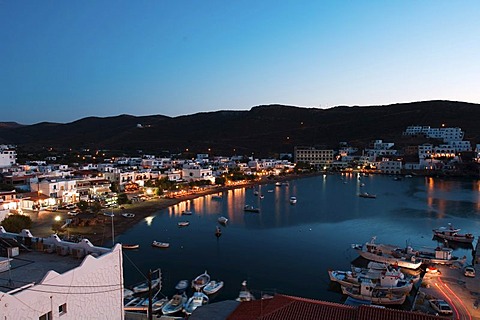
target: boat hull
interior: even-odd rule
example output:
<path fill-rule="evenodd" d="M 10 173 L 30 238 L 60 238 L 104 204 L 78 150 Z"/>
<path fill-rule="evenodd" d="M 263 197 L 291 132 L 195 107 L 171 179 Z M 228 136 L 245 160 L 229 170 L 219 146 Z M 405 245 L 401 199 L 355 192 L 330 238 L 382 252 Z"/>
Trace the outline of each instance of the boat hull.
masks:
<path fill-rule="evenodd" d="M 400 305 L 404 303 L 406 299 L 406 294 L 398 294 L 390 293 L 385 291 L 381 291 L 373 292 L 372 296 L 368 295 L 364 295 L 355 292 L 354 288 L 347 288 L 342 286 L 342 293 L 352 298 L 362 300 L 370 301 L 374 304 L 387 305 Z"/>
<path fill-rule="evenodd" d="M 375 254 L 370 252 L 364 251 L 360 248 L 355 248 L 359 255 L 367 259 L 372 261 L 390 264 L 395 265 L 402 268 L 414 269 L 418 269 L 422 265 L 422 261 L 418 260 L 410 261 L 405 258 L 397 258 L 391 255 L 387 254 L 381 254 L 383 255 Z"/>

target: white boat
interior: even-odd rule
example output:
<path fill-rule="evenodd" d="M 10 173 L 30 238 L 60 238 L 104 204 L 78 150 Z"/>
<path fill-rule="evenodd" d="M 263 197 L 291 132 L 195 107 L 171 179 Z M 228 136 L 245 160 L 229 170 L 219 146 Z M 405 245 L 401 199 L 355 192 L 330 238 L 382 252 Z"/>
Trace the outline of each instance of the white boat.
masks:
<path fill-rule="evenodd" d="M 209 275 L 206 270 L 203 274 L 201 274 L 198 276 L 193 280 L 192 281 L 192 288 L 196 289 L 198 291 L 200 290 L 210 282 L 210 275 Z"/>
<path fill-rule="evenodd" d="M 227 224 L 228 220 L 229 219 L 223 216 L 222 216 L 218 218 L 218 221 L 219 223 L 224 225 Z"/>
<path fill-rule="evenodd" d="M 240 290 L 238 298 L 235 300 L 241 302 L 255 300 L 255 298 L 252 293 L 251 293 L 247 287 L 247 282 L 243 280 L 242 285 L 241 290 Z"/>
<path fill-rule="evenodd" d="M 295 196 L 291 196 L 289 202 L 290 200 L 290 204 L 296 204 L 297 202 L 297 198 Z"/>
<path fill-rule="evenodd" d="M 181 291 L 186 290 L 189 284 L 189 281 L 187 280 L 181 280 L 176 284 L 175 289 Z"/>
<path fill-rule="evenodd" d="M 124 288 L 124 299 L 127 299 L 132 297 L 134 293 L 133 291 L 127 288 Z"/>
<path fill-rule="evenodd" d="M 166 315 L 173 314 L 182 310 L 188 298 L 185 293 L 180 294 L 182 295 L 178 294 L 174 295 L 171 300 L 164 304 L 161 310 L 164 315 Z"/>
<path fill-rule="evenodd" d="M 122 249 L 132 250 L 133 249 L 137 249 L 139 248 L 139 244 L 122 244 Z"/>
<path fill-rule="evenodd" d="M 135 217 L 135 214 L 133 213 L 122 213 L 122 216 L 126 218 L 131 218 Z"/>
<path fill-rule="evenodd" d="M 224 286 L 224 282 L 222 281 L 218 281 L 212 280 L 203 288 L 203 292 L 208 295 L 214 294 L 215 293 L 219 291 Z"/>
<path fill-rule="evenodd" d="M 209 300 L 208 296 L 203 293 L 204 292 L 196 291 L 198 292 L 194 292 L 193 296 L 188 299 L 185 305 L 183 310 L 187 315 L 191 315 L 195 309 L 204 305 L 205 304 L 207 304 Z"/>
<path fill-rule="evenodd" d="M 253 194 L 256 196 L 258 196 L 259 195 L 259 191 L 257 190 L 255 190 Z"/>
<path fill-rule="evenodd" d="M 259 213 L 260 211 L 260 209 L 252 206 L 250 205 L 245 205 L 244 207 L 244 211 L 246 212 L 250 212 Z"/>
<path fill-rule="evenodd" d="M 375 289 L 375 285 L 368 281 L 366 281 L 357 286 L 347 287 L 341 286 L 342 293 L 352 298 L 357 299 L 370 301 L 374 304 L 387 305 L 399 305 L 404 303 L 406 298 L 406 293 L 397 293 L 389 292 L 389 290 L 383 290 Z"/>
<path fill-rule="evenodd" d="M 152 304 L 152 312 L 155 313 L 160 312 L 163 307 L 169 301 L 166 297 L 161 299 L 155 300 Z"/>
<path fill-rule="evenodd" d="M 399 247 L 390 245 L 380 244 L 375 244 L 376 237 L 372 237 L 370 241 L 362 245 L 360 244 L 352 244 L 352 248 L 357 251 L 359 255 L 369 260 L 377 262 L 390 264 L 404 268 L 413 269 L 418 269 L 422 264 L 422 260 L 417 258 L 414 254 L 406 255 L 399 255 L 397 251 Z M 394 251 L 397 254 L 393 255 Z"/>
<path fill-rule="evenodd" d="M 280 187 L 282 185 L 281 182 L 276 182 L 275 185 L 276 187 Z"/>
<path fill-rule="evenodd" d="M 152 246 L 160 248 L 167 248 L 171 245 L 170 244 L 165 242 L 153 241 Z"/>
<path fill-rule="evenodd" d="M 149 285 L 148 281 L 145 281 L 133 287 L 133 292 L 137 293 L 141 293 L 149 291 Z M 151 280 L 151 287 L 152 289 L 156 287 L 160 284 L 161 279 L 160 278 L 160 270 L 157 270 L 158 274 L 157 277 Z"/>
<path fill-rule="evenodd" d="M 181 221 L 176 224 L 180 227 L 184 227 L 189 225 L 190 224 L 189 221 Z"/>
<path fill-rule="evenodd" d="M 460 229 L 456 228 L 455 228 L 450 224 L 449 223 L 448 227 L 440 227 L 432 230 L 435 236 L 439 238 L 449 240 L 447 241 L 452 241 L 464 243 L 471 243 L 473 242 L 475 237 L 470 233 L 462 234 L 459 233 Z"/>
<path fill-rule="evenodd" d="M 365 192 L 358 194 L 359 197 L 366 198 L 376 198 L 376 195 L 375 194 L 371 194 L 367 192 Z"/>
<path fill-rule="evenodd" d="M 358 273 L 353 271 L 348 271 L 328 270 L 330 281 L 337 282 L 342 286 L 349 287 L 357 286 L 365 281 L 370 281 L 375 289 L 388 290 L 394 293 L 407 293 L 412 290 L 414 282 L 410 279 L 403 279 L 405 278 L 404 274 L 397 269 L 392 267 L 385 271 L 380 273 L 375 271 L 371 272 L 362 272 Z"/>
<path fill-rule="evenodd" d="M 192 211 L 182 211 L 182 215 L 192 215 Z"/>

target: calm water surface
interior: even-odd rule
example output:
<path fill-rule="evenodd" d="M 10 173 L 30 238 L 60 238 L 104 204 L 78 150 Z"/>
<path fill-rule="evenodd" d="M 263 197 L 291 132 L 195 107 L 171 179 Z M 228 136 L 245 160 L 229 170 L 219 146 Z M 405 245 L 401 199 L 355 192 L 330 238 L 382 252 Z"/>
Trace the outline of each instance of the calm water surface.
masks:
<path fill-rule="evenodd" d="M 213 300 L 217 301 L 236 298 L 242 281 L 247 280 L 250 288 L 259 296 L 261 292 L 274 292 L 341 303 L 343 295 L 330 288 L 327 269 L 347 270 L 357 255 L 350 247 L 351 243 L 363 243 L 377 235 L 377 242 L 404 246 L 407 242 L 415 248 L 437 246 L 438 242 L 432 239 L 432 228 L 446 226 L 448 222 L 478 237 L 480 222 L 480 183 L 475 180 L 445 180 L 434 178 L 414 177 L 396 181 L 392 177 L 379 175 L 363 177 L 351 175 L 327 175 L 290 181 L 288 186 L 262 185 L 256 188 L 238 189 L 224 192 L 221 200 L 206 196 L 183 202 L 168 209 L 159 211 L 116 239 L 119 242 L 141 244 L 138 251 L 124 251 L 125 285 L 131 285 L 144 279 L 138 270 L 146 274 L 149 269 L 161 268 L 163 275 L 163 293 L 168 296 L 174 294 L 174 286 L 181 279 L 192 279 L 207 270 L 213 279 L 224 280 L 225 286 Z M 223 215 L 229 219 L 227 227 L 222 227 L 223 234 L 219 239 L 214 235 L 218 217 Z M 454 255 L 461 257 L 466 256 L 469 262 L 473 255 L 470 248 L 455 248 Z M 150 247 L 153 240 L 171 243 L 169 250 Z M 261 213 L 247 213 L 242 210 L 246 203 L 260 208 Z M 376 199 L 361 198 L 357 196 L 361 191 L 378 195 Z M 190 227 L 179 228 L 176 222 L 190 220 Z M 289 203 L 290 196 L 295 196 L 299 199 L 295 206 Z M 191 216 L 182 216 L 181 212 L 187 210 L 194 212 Z M 264 195 L 263 199 L 254 195 L 254 189 Z"/>

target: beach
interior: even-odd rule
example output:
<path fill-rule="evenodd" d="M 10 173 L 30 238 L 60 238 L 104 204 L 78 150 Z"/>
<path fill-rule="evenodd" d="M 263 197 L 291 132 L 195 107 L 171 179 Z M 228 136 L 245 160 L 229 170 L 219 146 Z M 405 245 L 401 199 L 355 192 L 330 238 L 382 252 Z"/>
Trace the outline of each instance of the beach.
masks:
<path fill-rule="evenodd" d="M 264 178 L 230 186 L 225 186 L 206 188 L 196 192 L 172 198 L 158 197 L 143 201 L 122 205 L 118 208 L 104 210 L 103 212 L 113 212 L 113 232 L 115 236 L 122 234 L 153 213 L 177 204 L 181 202 L 193 199 L 210 194 L 214 194 L 237 188 L 253 187 L 258 185 L 302 178 L 318 175 L 319 173 L 313 174 L 291 174 L 283 176 L 277 176 L 273 178 Z M 87 226 L 68 226 L 62 229 L 61 236 L 66 236 L 72 238 L 87 238 L 93 245 L 110 247 L 112 244 L 112 218 L 104 215 L 100 213 L 96 218 L 96 224 Z M 33 225 L 30 230 L 35 237 L 47 237 L 54 233 L 52 229 L 53 220 L 53 216 L 59 216 L 64 220 L 70 218 L 66 212 L 60 211 L 54 213 L 39 215 L 39 218 L 35 219 Z M 78 219 L 91 219 L 93 214 L 78 215 Z M 123 217 L 121 213 L 132 213 L 136 216 L 129 218 Z"/>

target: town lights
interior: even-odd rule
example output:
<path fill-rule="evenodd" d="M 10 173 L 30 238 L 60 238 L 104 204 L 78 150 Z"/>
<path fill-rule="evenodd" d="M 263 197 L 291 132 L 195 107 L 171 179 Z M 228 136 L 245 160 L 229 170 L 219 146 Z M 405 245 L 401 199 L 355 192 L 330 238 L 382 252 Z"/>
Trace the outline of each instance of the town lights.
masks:
<path fill-rule="evenodd" d="M 54 219 L 57 223 L 58 222 L 62 219 L 61 218 L 58 214 L 57 217 L 56 215 Z"/>

